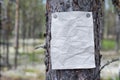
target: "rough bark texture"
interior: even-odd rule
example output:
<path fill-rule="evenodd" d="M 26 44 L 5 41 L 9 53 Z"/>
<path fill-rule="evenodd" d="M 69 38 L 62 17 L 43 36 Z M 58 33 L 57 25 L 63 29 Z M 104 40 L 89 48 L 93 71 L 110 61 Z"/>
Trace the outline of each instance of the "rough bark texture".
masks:
<path fill-rule="evenodd" d="M 46 68 L 46 80 L 100 80 L 99 67 L 100 69 L 100 57 L 101 59 L 100 52 L 100 46 L 101 34 L 100 32 L 102 28 L 101 28 L 103 24 L 102 25 L 103 19 L 102 10 L 102 6 L 101 8 L 103 0 L 47 0 L 46 9 L 47 7 L 46 18 L 46 23 L 47 21 L 46 26 L 46 56 L 45 60 Z M 52 70 L 51 68 L 50 51 L 51 32 L 51 13 L 58 12 L 68 12 L 71 11 L 91 11 L 93 12 L 94 24 L 94 32 L 95 40 L 94 38 L 95 46 L 95 56 L 96 64 L 96 68 L 92 69 L 82 69 L 66 70 Z"/>

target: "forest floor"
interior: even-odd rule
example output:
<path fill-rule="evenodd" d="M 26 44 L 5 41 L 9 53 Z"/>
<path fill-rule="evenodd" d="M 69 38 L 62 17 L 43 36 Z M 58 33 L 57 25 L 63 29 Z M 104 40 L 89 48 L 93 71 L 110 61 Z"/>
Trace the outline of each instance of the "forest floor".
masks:
<path fill-rule="evenodd" d="M 2 72 L 2 78 L 1 76 L 0 80 L 45 80 L 45 71 L 44 58 L 45 54 L 44 56 L 44 51 L 45 50 L 41 49 L 34 50 L 35 46 L 35 45 L 39 44 L 43 44 L 44 42 L 42 39 L 41 41 L 39 40 L 34 41 L 32 40 L 27 41 L 26 39 L 25 43 L 26 45 L 25 44 L 24 49 L 22 45 L 21 44 L 20 46 L 19 51 L 20 53 L 18 59 L 18 65 L 17 69 L 14 69 L 14 66 L 12 69 L 8 70 L 6 67 L 2 69 L 1 74 Z M 101 76 L 103 79 L 101 80 L 120 80 L 118 79 L 117 79 L 119 74 L 120 66 L 120 61 L 118 61 L 113 63 L 112 63 L 104 68 L 101 72 Z M 114 51 L 101 51 L 102 56 L 103 54 L 101 61 L 101 66 L 102 66 L 113 59 L 120 58 L 120 53 L 118 54 Z M 14 65 L 14 47 L 12 47 L 14 46 L 10 47 L 10 60 L 9 60 L 12 65 Z M 20 42 L 22 44 L 23 43 L 21 39 Z M 38 42 L 36 43 L 33 42 Z"/>
<path fill-rule="evenodd" d="M 5 72 L 2 72 L 3 75 L 0 80 L 45 80 L 45 65 L 43 63 L 41 64 L 42 63 L 38 64 L 34 64 L 30 63 L 32 64 L 27 64 L 26 66 L 24 65 L 20 66 L 16 69 L 6 70 L 3 71 Z M 117 79 L 118 77 L 119 72 L 120 68 L 119 70 L 120 61 L 115 61 L 117 62 L 112 63 L 104 68 L 101 72 L 101 76 L 103 79 L 101 80 L 119 80 Z M 101 52 L 103 56 L 102 58 L 101 65 L 102 66 L 107 63 L 107 62 L 112 60 L 113 59 L 119 58 L 120 56 L 119 54 L 117 54 L 113 51 L 108 51 L 106 52 Z"/>
<path fill-rule="evenodd" d="M 120 66 L 120 61 L 115 61 L 117 62 L 113 62 L 108 65 L 103 68 L 105 69 L 102 69 L 101 73 L 101 77 L 105 79 L 103 80 L 120 80 L 120 79 L 117 78 L 119 78 Z M 115 51 L 105 51 L 107 52 L 102 51 L 101 54 L 102 54 L 101 67 L 107 63 L 114 59 L 119 59 L 120 57 L 120 53 L 116 53 Z"/>

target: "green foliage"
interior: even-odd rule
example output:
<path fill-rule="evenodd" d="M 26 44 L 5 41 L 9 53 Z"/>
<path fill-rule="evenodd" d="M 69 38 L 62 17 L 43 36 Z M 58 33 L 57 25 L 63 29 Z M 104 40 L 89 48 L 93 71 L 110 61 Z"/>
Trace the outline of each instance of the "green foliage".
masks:
<path fill-rule="evenodd" d="M 102 42 L 102 49 L 105 50 L 111 50 L 115 49 L 115 41 L 114 40 L 110 40 L 104 39 Z"/>
<path fill-rule="evenodd" d="M 43 4 L 42 0 L 19 0 L 19 22 L 20 30 L 19 28 L 20 32 L 20 36 L 28 38 L 34 38 L 32 37 L 37 38 L 42 37 L 43 33 L 44 31 L 45 33 L 45 4 Z M 2 16 L 6 16 L 10 18 L 10 24 L 11 22 L 10 26 L 11 26 L 13 30 L 12 32 L 14 33 L 15 19 L 15 11 L 16 3 L 8 0 L 3 0 L 4 2 L 4 9 L 2 11 Z M 5 14 L 6 13 L 8 14 Z"/>
<path fill-rule="evenodd" d="M 32 33 L 34 33 L 34 37 L 42 37 L 38 35 L 41 34 L 43 34 L 44 30 L 45 30 L 44 25 L 45 27 L 44 23 L 45 25 L 45 6 L 42 2 L 42 0 L 20 0 L 20 5 L 21 15 L 23 23 L 21 31 L 22 33 L 27 32 L 23 29 L 26 29 L 28 33 L 28 34 L 25 35 L 33 37 L 31 36 L 33 36 Z"/>
<path fill-rule="evenodd" d="M 29 53 L 30 52 L 26 53 L 24 52 L 19 54 L 21 55 L 19 56 L 27 56 L 30 62 L 40 62 L 38 63 L 42 62 L 42 58 L 39 56 L 43 56 L 44 52 L 45 51 L 41 49 L 41 50 Z"/>
<path fill-rule="evenodd" d="M 36 70 L 32 69 L 24 69 L 24 72 L 33 72 L 31 73 L 38 72 Z"/>
<path fill-rule="evenodd" d="M 103 77 L 101 80 L 119 80 L 119 76 L 115 75 L 117 76 L 112 77 L 114 76 L 110 77 L 112 76 L 110 76 L 104 79 Z"/>

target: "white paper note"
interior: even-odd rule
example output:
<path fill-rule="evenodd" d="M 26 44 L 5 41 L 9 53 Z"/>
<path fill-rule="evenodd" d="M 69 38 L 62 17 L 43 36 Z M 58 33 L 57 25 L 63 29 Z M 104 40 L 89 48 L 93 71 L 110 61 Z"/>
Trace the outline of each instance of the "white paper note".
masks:
<path fill-rule="evenodd" d="M 51 31 L 51 38 L 52 36 L 51 43 L 51 55 L 52 69 L 78 69 L 95 68 L 95 64 L 94 47 L 94 38 L 93 25 L 93 21 L 92 12 L 74 11 L 70 12 L 57 12 L 52 14 Z"/>

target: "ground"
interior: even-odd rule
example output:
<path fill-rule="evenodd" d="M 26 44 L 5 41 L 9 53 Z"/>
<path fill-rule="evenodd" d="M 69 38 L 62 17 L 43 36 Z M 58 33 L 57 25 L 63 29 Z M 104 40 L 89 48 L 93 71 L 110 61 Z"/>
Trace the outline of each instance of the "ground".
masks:
<path fill-rule="evenodd" d="M 18 59 L 18 68 L 16 69 L 14 69 L 14 67 L 12 69 L 8 70 L 7 68 L 3 68 L 1 72 L 2 74 L 2 76 L 0 80 L 45 80 L 45 73 L 44 56 L 44 51 L 43 49 L 39 49 L 35 50 L 35 46 L 39 45 L 37 44 L 42 44 L 45 42 L 42 40 L 37 40 L 34 42 L 36 42 L 33 46 L 34 41 L 32 41 L 34 40 L 27 40 L 26 39 L 25 44 L 27 44 L 24 49 L 23 49 L 22 45 L 20 45 L 19 50 L 20 53 Z M 120 68 L 119 65 L 120 67 L 120 61 L 116 61 L 118 62 L 111 63 L 108 67 L 107 65 L 101 72 L 101 74 L 102 80 L 118 80 L 118 76 Z M 102 55 L 101 66 L 102 66 L 109 61 L 113 59 L 119 58 L 120 54 L 120 53 L 116 53 L 115 50 L 102 50 L 101 53 L 103 56 Z M 10 63 L 14 66 L 14 47 L 11 46 L 10 49 Z M 109 49 L 107 48 L 106 43 L 104 43 L 104 47 L 105 45 L 106 47 L 105 49 Z M 22 44 L 23 43 L 21 39 L 20 42 Z M 108 45 L 108 40 L 107 43 Z"/>

